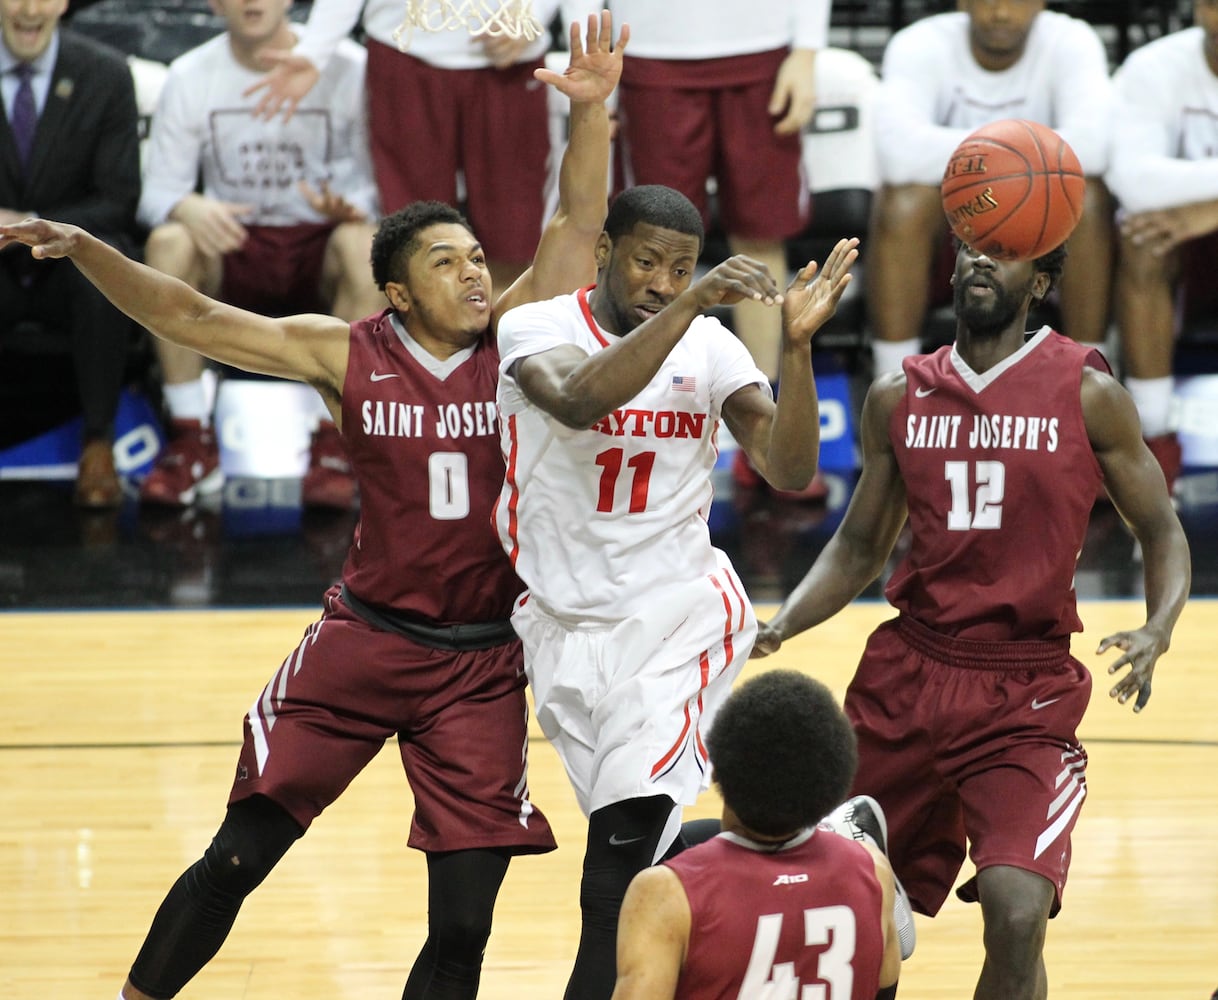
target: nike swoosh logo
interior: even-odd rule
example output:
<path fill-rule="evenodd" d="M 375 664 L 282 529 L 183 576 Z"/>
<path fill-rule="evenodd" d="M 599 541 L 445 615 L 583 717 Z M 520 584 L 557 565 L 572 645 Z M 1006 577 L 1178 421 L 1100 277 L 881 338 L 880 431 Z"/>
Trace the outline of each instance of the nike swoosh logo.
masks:
<path fill-rule="evenodd" d="M 370 380 L 373 382 L 378 382 L 393 378 L 397 378 L 401 376 L 396 373 L 383 373 L 385 374 L 378 373 L 374 370 L 370 375 Z"/>
<path fill-rule="evenodd" d="M 640 842 L 644 840 L 646 835 L 628 838 L 621 838 L 616 834 L 612 834 L 609 839 L 610 846 L 623 846 Z"/>
<path fill-rule="evenodd" d="M 1034 711 L 1042 709 L 1051 705 L 1061 700 L 1059 696 L 1058 698 L 1051 699 L 1042 702 L 1034 698 L 1031 704 L 1031 709 Z"/>
<path fill-rule="evenodd" d="M 922 388 L 920 387 L 915 390 L 915 396 L 918 398 L 924 398 L 932 394 L 937 391 L 937 387 L 927 388 Z"/>

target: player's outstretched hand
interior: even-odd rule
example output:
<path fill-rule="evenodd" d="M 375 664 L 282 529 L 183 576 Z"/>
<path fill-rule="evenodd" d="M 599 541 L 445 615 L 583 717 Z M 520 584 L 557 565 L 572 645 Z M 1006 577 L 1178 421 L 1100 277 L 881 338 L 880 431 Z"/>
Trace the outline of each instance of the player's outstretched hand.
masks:
<path fill-rule="evenodd" d="M 1167 650 L 1167 643 L 1162 635 L 1150 628 L 1145 627 L 1135 630 L 1119 632 L 1102 639 L 1097 649 L 1097 655 L 1115 647 L 1123 651 L 1123 655 L 1108 667 L 1108 672 L 1111 676 L 1126 667 L 1131 668 L 1112 688 L 1108 694 L 1122 705 L 1136 695 L 1133 709 L 1136 714 L 1145 707 L 1151 696 L 1153 671 L 1158 658 Z"/>
<path fill-rule="evenodd" d="M 70 257 L 84 232 L 75 226 L 53 222 L 46 219 L 29 219 L 21 222 L 0 226 L 0 251 L 12 245 L 22 244 L 31 248 L 31 255 L 39 259 Z"/>
<path fill-rule="evenodd" d="M 767 266 L 763 263 L 743 255 L 735 255 L 727 259 L 709 271 L 688 289 L 694 295 L 699 309 L 704 310 L 721 305 L 731 305 L 746 299 L 762 302 L 767 305 L 774 305 L 783 303 L 783 296 Z"/>
<path fill-rule="evenodd" d="M 778 651 L 782 644 L 782 639 L 778 632 L 768 623 L 758 621 L 758 633 L 749 658 L 763 658 Z"/>
<path fill-rule="evenodd" d="M 243 96 L 249 97 L 260 91 L 265 91 L 253 110 L 253 116 L 257 119 L 269 120 L 282 111 L 285 122 L 291 119 L 300 101 L 308 94 L 320 77 L 320 71 L 310 59 L 290 49 L 266 49 L 259 53 L 259 58 L 271 67 L 268 73 L 243 91 Z"/>
<path fill-rule="evenodd" d="M 858 257 L 859 238 L 844 238 L 838 241 L 821 268 L 812 260 L 797 273 L 786 291 L 783 304 L 784 331 L 788 340 L 797 343 L 808 343 L 819 328 L 832 317 L 846 288 L 852 279 L 850 270 Z"/>
<path fill-rule="evenodd" d="M 622 24 L 616 47 L 612 40 L 612 16 L 610 11 L 604 10 L 598 15 L 592 14 L 587 18 L 586 41 L 581 39 L 579 21 L 572 22 L 570 34 L 570 57 L 568 66 L 561 75 L 543 67 L 536 69 L 533 75 L 539 80 L 554 87 L 574 102 L 583 103 L 604 102 L 617 85 L 622 69 L 623 55 L 630 36 L 629 25 Z"/>

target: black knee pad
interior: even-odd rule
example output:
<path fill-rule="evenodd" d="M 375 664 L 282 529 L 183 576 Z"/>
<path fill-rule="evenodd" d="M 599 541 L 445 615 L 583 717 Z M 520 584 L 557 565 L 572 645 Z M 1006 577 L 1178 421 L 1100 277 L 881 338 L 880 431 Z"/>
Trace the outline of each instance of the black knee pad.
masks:
<path fill-rule="evenodd" d="M 262 796 L 253 796 L 233 804 L 195 871 L 197 888 L 226 896 L 244 898 L 262 882 L 294 842 L 302 836 L 304 830 L 282 807 Z"/>

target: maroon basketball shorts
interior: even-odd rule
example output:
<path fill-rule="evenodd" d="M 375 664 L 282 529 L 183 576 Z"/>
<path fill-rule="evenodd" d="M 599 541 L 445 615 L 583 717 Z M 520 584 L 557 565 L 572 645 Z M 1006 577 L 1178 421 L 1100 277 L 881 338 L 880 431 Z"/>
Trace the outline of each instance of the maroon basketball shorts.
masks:
<path fill-rule="evenodd" d="M 1084 666 L 1069 655 L 1068 642 L 981 642 L 946 638 L 904 616 L 883 624 L 872 634 L 846 696 L 845 707 L 858 735 L 860 760 L 853 793 L 870 794 L 880 802 L 889 823 L 889 857 L 916 911 L 934 916 L 953 886 L 964 861 L 966 846 L 977 871 L 996 865 L 1011 866 L 1044 876 L 1056 888 L 1052 913 L 1059 909 L 1070 860 L 1070 836 L 1086 794 L 1086 754 L 1075 733 L 1090 698 L 1091 676 Z M 975 876 L 957 891 L 962 899 L 976 901 Z"/>
<path fill-rule="evenodd" d="M 1218 233 L 1212 233 L 1181 245 L 1181 269 L 1180 310 L 1181 320 L 1188 325 L 1203 323 L 1212 325 L 1218 321 L 1218 288 L 1214 278 L 1214 265 L 1218 257 Z"/>
<path fill-rule="evenodd" d="M 541 234 L 550 147 L 546 87 L 532 76 L 541 61 L 497 69 L 454 70 L 437 68 L 376 41 L 367 40 L 370 151 L 383 210 L 387 215 L 416 200 L 435 200 L 458 205 L 457 173 L 464 173 L 466 215 L 491 261 L 526 263 L 532 260 Z"/>
<path fill-rule="evenodd" d="M 777 71 L 786 51 L 720 59 L 677 61 L 627 58 L 627 68 L 619 88 L 619 187 L 661 183 L 681 191 L 697 206 L 709 227 L 708 177 L 716 178 L 718 218 L 723 230 L 730 235 L 757 240 L 783 240 L 803 232 L 809 216 L 809 184 L 803 173 L 799 135 L 777 136 L 772 129 L 777 119 L 767 111 Z"/>
<path fill-rule="evenodd" d="M 308 312 L 328 313 L 331 309 L 321 296 L 323 267 L 329 238 L 335 227 L 334 223 L 304 223 L 290 226 L 247 226 L 248 238 L 240 249 L 224 255 L 220 300 L 228 304 L 267 316 L 282 316 Z"/>
<path fill-rule="evenodd" d="M 497 847 L 524 854 L 554 850 L 555 843 L 546 819 L 529 801 L 527 779 L 527 717 L 521 647 L 518 641 L 480 651 L 446 651 L 419 645 L 396 633 L 376 630 L 339 602 L 334 589 L 326 596 L 326 614 L 311 626 L 249 710 L 230 803 L 260 793 L 279 803 L 306 828 L 347 786 L 392 736 L 396 736 L 415 806 L 409 844 L 428 852 Z"/>

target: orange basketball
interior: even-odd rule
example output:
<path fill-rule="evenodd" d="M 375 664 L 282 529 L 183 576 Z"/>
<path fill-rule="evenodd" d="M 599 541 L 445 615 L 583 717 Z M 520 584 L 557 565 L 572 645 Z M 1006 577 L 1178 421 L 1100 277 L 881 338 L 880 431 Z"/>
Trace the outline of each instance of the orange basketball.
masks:
<path fill-rule="evenodd" d="M 941 185 L 942 204 L 952 231 L 962 242 L 992 257 L 1008 260 L 1032 260 L 1056 248 L 1068 238 L 1082 215 L 1085 180 L 1078 158 L 1066 141 L 1049 127 L 1027 120 L 1003 119 L 981 127 L 961 142 L 948 162 Z"/>

